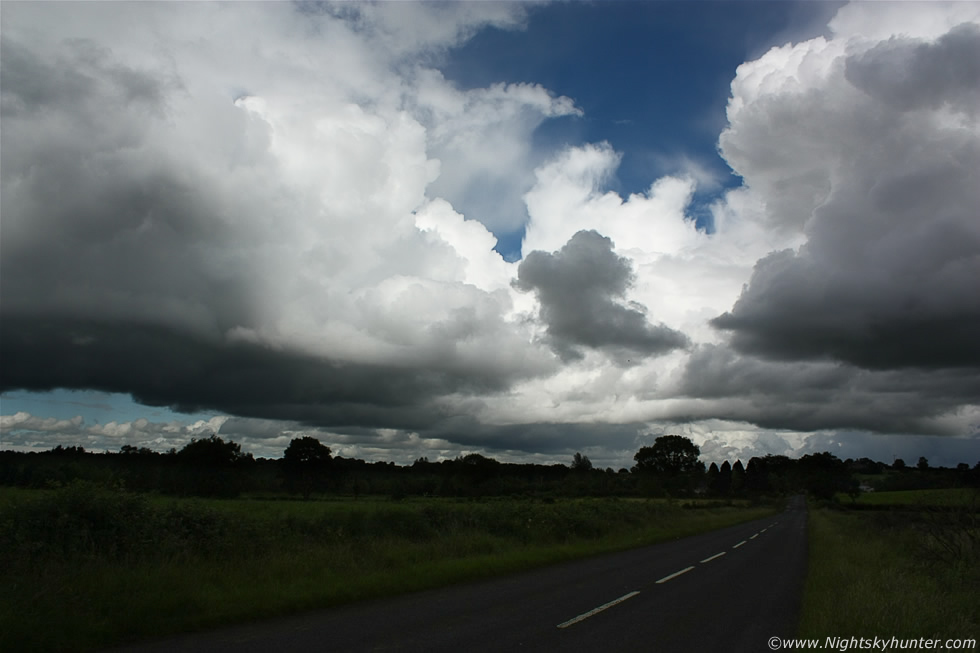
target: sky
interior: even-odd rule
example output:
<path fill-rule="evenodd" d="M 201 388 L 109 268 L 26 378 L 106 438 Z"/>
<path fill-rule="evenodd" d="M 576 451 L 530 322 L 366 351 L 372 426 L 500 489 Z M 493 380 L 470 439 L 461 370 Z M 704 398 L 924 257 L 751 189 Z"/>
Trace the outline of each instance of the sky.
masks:
<path fill-rule="evenodd" d="M 45 450 L 60 444 L 110 452 L 129 444 L 164 451 L 216 433 L 260 457 L 278 457 L 293 437 L 316 436 L 338 455 L 406 464 L 477 452 L 507 462 L 567 463 L 580 451 L 600 467 L 630 467 L 635 451 L 667 433 L 687 436 L 700 446 L 704 462 L 829 451 L 840 457 L 955 465 L 980 458 L 980 2 L 712 2 L 40 3 L 7 0 L 0 13 L 0 449 Z"/>

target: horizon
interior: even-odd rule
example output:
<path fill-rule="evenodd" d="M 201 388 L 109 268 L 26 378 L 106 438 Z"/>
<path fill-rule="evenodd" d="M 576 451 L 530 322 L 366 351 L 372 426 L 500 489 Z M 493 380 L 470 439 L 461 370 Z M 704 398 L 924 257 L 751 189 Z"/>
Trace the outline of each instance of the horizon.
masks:
<path fill-rule="evenodd" d="M 865 461 L 894 470 L 917 470 L 920 459 L 925 459 L 927 465 L 926 470 L 955 470 L 961 465 L 971 465 L 968 461 L 963 460 L 953 465 L 935 465 L 924 456 L 916 457 L 914 464 L 898 457 L 891 463 L 866 457 L 841 459 L 836 457 L 830 451 L 806 453 L 796 457 L 791 456 L 768 454 L 751 458 L 743 462 L 738 458 L 732 460 L 712 461 L 704 466 L 706 470 L 712 466 L 721 467 L 726 463 L 732 467 L 740 463 L 747 467 L 752 459 L 783 458 L 794 461 L 807 456 L 828 454 L 845 464 Z M 334 455 L 331 450 L 331 459 L 349 460 L 374 464 L 392 465 L 396 467 L 409 468 L 419 463 L 439 465 L 458 461 L 469 455 L 478 455 L 505 465 L 536 465 L 572 468 L 572 463 L 555 462 L 551 463 L 500 461 L 476 452 L 463 453 L 454 458 L 441 458 L 433 460 L 423 457 L 417 459 L 409 463 L 399 463 L 394 461 L 376 460 L 368 461 L 356 458 Z M 106 455 L 142 455 L 147 452 L 151 455 L 169 456 L 180 452 L 175 448 L 165 451 L 160 451 L 149 449 L 125 452 L 126 444 L 118 451 L 98 451 L 85 449 L 79 445 L 64 446 L 60 444 L 48 450 L 22 450 L 0 449 L 0 453 L 52 454 L 56 453 Z M 588 471 L 598 473 L 621 472 L 636 473 L 634 469 L 627 467 L 614 468 L 610 466 L 602 467 L 593 465 Z M 243 455 L 250 456 L 257 461 L 276 461 L 284 459 L 282 455 L 275 457 L 255 457 L 249 452 L 243 451 Z M 228 444 L 239 444 L 232 440 L 224 440 L 215 435 L 207 437 L 215 437 Z M 980 470 L 980 459 L 970 468 Z M 319 442 L 329 449 L 329 443 Z M 586 456 L 582 457 L 591 464 L 591 460 Z M 895 467 L 900 459 L 903 464 Z M 699 462 L 706 463 L 700 457 Z"/>

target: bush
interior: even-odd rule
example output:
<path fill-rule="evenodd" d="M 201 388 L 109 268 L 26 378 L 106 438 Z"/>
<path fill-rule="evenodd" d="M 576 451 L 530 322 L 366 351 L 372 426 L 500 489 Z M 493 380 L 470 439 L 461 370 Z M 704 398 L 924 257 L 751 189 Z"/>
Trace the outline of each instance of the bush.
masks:
<path fill-rule="evenodd" d="M 230 552 L 240 541 L 257 547 L 261 540 L 250 533 L 246 536 L 230 516 L 194 506 L 174 504 L 167 508 L 153 507 L 144 495 L 102 487 L 83 481 L 76 481 L 67 486 L 16 502 L 5 510 L 0 520 L 0 556 L 10 564 L 31 565 L 54 559 L 69 562 L 92 560 L 111 563 L 183 559 L 198 557 L 212 558 Z"/>
<path fill-rule="evenodd" d="M 0 550 L 6 560 L 52 556 L 64 559 L 95 558 L 115 560 L 135 554 L 153 543 L 153 526 L 147 518 L 149 509 L 146 501 L 142 496 L 116 491 L 110 491 L 85 481 L 75 481 L 67 486 L 15 504 L 3 514 L 0 536 Z"/>

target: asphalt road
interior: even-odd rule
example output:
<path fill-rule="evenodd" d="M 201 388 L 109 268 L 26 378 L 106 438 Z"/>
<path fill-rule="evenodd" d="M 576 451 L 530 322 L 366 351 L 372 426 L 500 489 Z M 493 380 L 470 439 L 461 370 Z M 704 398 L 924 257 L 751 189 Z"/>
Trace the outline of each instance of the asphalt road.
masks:
<path fill-rule="evenodd" d="M 713 532 L 629 551 L 487 581 L 201 634 L 188 635 L 117 650 L 131 653 L 198 652 L 202 653 L 287 651 L 291 653 L 342 651 L 466 652 L 475 651 L 636 651 L 651 652 L 725 651 L 729 653 L 767 651 L 770 636 L 793 637 L 798 619 L 806 564 L 806 512 L 804 499 L 797 496 L 781 514 Z"/>

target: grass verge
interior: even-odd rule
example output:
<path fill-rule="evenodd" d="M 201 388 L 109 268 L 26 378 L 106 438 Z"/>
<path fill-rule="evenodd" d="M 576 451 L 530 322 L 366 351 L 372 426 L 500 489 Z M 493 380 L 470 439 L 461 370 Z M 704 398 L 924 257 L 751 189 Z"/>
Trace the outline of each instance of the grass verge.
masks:
<path fill-rule="evenodd" d="M 845 637 L 954 638 L 976 637 L 980 630 L 980 601 L 976 590 L 980 585 L 980 568 L 977 564 L 979 551 L 963 549 L 953 558 L 936 556 L 930 530 L 921 528 L 922 520 L 914 513 L 849 513 L 816 508 L 809 514 L 809 564 L 803 602 L 803 611 L 799 636 L 805 638 Z"/>
<path fill-rule="evenodd" d="M 0 591 L 0 651 L 88 651 L 123 642 L 324 607 L 488 577 L 708 531 L 771 514 L 775 507 L 610 499 L 570 499 L 551 502 L 517 499 L 493 499 L 479 502 L 438 499 L 399 501 L 219 501 L 156 499 L 79 484 L 60 490 L 19 494 L 0 502 L 0 557 L 7 565 Z"/>

